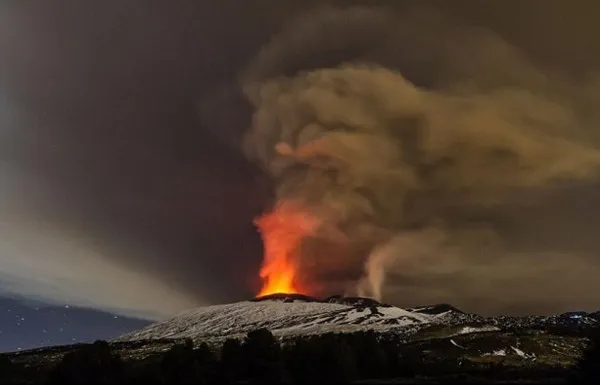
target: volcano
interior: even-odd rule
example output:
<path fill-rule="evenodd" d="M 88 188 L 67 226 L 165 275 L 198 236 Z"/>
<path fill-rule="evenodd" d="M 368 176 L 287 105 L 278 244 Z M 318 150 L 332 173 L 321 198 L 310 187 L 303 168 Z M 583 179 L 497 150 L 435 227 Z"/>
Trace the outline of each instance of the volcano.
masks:
<path fill-rule="evenodd" d="M 574 330 L 599 326 L 600 322 L 594 318 L 592 313 L 580 313 L 570 318 L 564 315 L 546 316 L 513 317 L 507 316 L 487 317 L 466 313 L 448 304 L 415 307 L 406 309 L 376 301 L 370 298 L 334 296 L 322 299 L 300 294 L 277 293 L 239 302 L 202 307 L 184 312 L 168 320 L 156 323 L 118 338 L 116 341 L 128 341 L 188 338 L 201 342 L 219 343 L 228 338 L 243 338 L 249 331 L 265 328 L 282 339 L 291 339 L 309 335 L 329 333 L 348 333 L 370 330 L 380 333 L 393 333 L 408 337 L 434 331 L 435 335 L 454 335 L 496 332 L 503 330 L 540 330 L 545 331 L 555 328 L 569 328 Z"/>
<path fill-rule="evenodd" d="M 203 307 L 184 312 L 169 320 L 151 325 L 133 333 L 123 336 L 118 340 L 140 340 L 170 338 L 190 338 L 197 340 L 207 337 L 213 338 L 242 336 L 250 331 L 265 327 L 280 337 L 290 337 L 331 332 L 351 332 L 368 329 L 377 331 L 406 330 L 412 327 L 426 325 L 436 321 L 439 315 L 427 315 L 380 303 L 367 298 L 334 296 L 326 299 L 320 299 L 300 294 L 277 293 L 241 302 Z"/>

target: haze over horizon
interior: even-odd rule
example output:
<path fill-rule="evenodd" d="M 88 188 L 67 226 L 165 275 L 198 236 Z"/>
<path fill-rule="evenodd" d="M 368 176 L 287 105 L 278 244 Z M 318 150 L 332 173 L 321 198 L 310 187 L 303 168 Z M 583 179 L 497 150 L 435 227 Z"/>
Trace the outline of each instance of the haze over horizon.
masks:
<path fill-rule="evenodd" d="M 459 151 L 452 170 L 418 183 L 395 174 L 369 180 L 368 189 L 383 209 L 402 211 L 402 215 L 373 214 L 374 221 L 363 221 L 364 207 L 355 199 L 333 227 L 361 239 L 361 244 L 311 244 L 302 260 L 304 278 L 319 289 L 309 294 L 338 294 L 361 288 L 398 307 L 447 302 L 468 312 L 523 314 L 599 309 L 600 263 L 600 182 L 596 163 L 600 140 L 600 46 L 594 42 L 600 31 L 596 19 L 600 5 L 591 1 L 560 1 L 481 4 L 477 1 L 393 1 L 309 0 L 293 5 L 272 0 L 236 0 L 126 3 L 111 1 L 89 3 L 58 0 L 36 4 L 7 0 L 0 8 L 0 290 L 52 303 L 67 303 L 159 320 L 191 307 L 249 299 L 259 292 L 262 246 L 252 219 L 271 209 L 278 198 L 322 198 L 324 179 L 280 171 L 294 161 L 301 171 L 311 154 L 333 154 L 351 170 L 338 187 L 393 164 L 392 171 L 400 164 L 421 177 L 422 161 L 399 163 L 396 150 L 362 144 L 345 153 L 329 143 L 313 142 L 315 132 L 327 131 L 331 123 L 382 139 L 403 120 L 425 115 L 433 139 L 458 130 L 450 125 L 472 128 L 464 137 L 474 139 L 484 126 L 490 135 Z M 497 144 L 493 136 L 507 142 L 508 162 L 483 167 L 480 155 Z M 282 163 L 274 148 L 281 141 L 294 146 Z M 314 126 L 302 135 L 291 128 L 309 116 Z M 443 151 L 432 142 L 419 159 L 433 159 Z M 338 202 L 350 196 L 330 194 Z M 378 231 L 363 231 L 367 222 Z"/>

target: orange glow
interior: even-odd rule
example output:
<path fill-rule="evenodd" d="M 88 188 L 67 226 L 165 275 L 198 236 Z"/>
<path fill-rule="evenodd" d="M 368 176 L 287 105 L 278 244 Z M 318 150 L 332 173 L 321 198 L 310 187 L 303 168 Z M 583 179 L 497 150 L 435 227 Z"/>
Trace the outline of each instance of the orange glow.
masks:
<path fill-rule="evenodd" d="M 289 203 L 278 204 L 274 210 L 259 217 L 255 222 L 260 231 L 264 246 L 264 254 L 263 263 L 259 274 L 263 281 L 263 285 L 258 296 L 263 296 L 278 293 L 303 293 L 303 288 L 299 287 L 298 276 L 299 271 L 298 254 L 298 249 L 302 239 L 314 232 L 318 224 L 318 220 L 308 212 L 301 210 Z"/>

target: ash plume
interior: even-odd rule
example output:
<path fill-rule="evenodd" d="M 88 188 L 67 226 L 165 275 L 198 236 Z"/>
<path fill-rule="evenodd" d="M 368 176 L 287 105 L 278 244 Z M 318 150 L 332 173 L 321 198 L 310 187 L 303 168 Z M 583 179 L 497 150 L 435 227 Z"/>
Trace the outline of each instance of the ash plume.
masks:
<path fill-rule="evenodd" d="M 297 251 L 305 280 L 316 280 L 327 290 L 344 290 L 389 301 L 410 297 L 425 301 L 482 302 L 492 300 L 508 301 L 512 308 L 554 300 L 556 306 L 590 306 L 600 285 L 593 278 L 598 271 L 586 268 L 586 253 L 567 249 L 549 249 L 541 242 L 531 247 L 517 228 L 531 222 L 532 213 L 553 212 L 555 192 L 597 180 L 600 154 L 593 131 L 599 121 L 594 106 L 598 100 L 598 88 L 535 64 L 507 42 L 486 29 L 457 25 L 428 9 L 401 14 L 385 8 L 325 8 L 284 25 L 280 33 L 263 47 L 239 79 L 245 94 L 255 111 L 244 145 L 247 155 L 263 167 L 276 183 L 276 200 L 300 202 L 304 208 L 320 218 L 323 230 L 305 239 Z"/>
<path fill-rule="evenodd" d="M 114 260 L 115 256 L 128 252 L 99 244 L 80 232 L 66 229 L 57 220 L 49 220 L 47 204 L 41 203 L 40 195 L 51 194 L 50 189 L 37 178 L 11 168 L 4 164 L 0 164 L 0 251 L 0 294 L 12 293 L 50 303 L 75 305 L 100 309 L 126 315 L 151 319 L 162 319 L 178 312 L 198 305 L 198 301 L 162 281 L 152 274 L 123 262 Z"/>

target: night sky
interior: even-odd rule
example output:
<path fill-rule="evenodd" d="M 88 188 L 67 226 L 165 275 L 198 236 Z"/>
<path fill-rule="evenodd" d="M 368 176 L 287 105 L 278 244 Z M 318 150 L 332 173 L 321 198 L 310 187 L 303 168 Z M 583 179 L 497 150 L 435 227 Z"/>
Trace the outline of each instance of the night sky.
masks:
<path fill-rule="evenodd" d="M 33 2 L 2 0 L 0 4 L 0 290 L 44 302 L 46 307 L 29 306 L 7 296 L 0 300 L 0 350 L 109 337 L 131 330 L 147 322 L 123 316 L 162 319 L 190 307 L 247 299 L 255 294 L 260 284 L 261 241 L 251 220 L 272 205 L 274 182 L 240 151 L 241 138 L 251 123 L 252 110 L 236 82 L 269 39 L 301 12 L 315 12 L 317 5 L 381 4 L 392 7 L 400 16 L 415 8 L 416 1 L 293 1 L 263 0 L 91 2 L 60 0 Z M 589 293 L 599 287 L 590 281 L 600 269 L 597 229 L 600 224 L 600 184 L 592 180 L 550 191 L 546 206 L 523 209 L 519 206 L 504 210 L 502 219 L 521 250 L 537 250 L 542 246 L 565 252 L 548 259 L 529 259 L 519 264 L 518 283 L 505 279 L 498 286 L 520 288 L 509 292 L 486 287 L 478 297 L 470 290 L 457 290 L 457 277 L 423 277 L 414 296 L 388 298 L 398 306 L 447 301 L 469 311 L 527 313 L 599 309 L 600 302 Z M 579 80 L 600 70 L 599 6 L 596 1 L 548 1 L 491 2 L 463 1 L 422 1 L 456 25 L 482 27 L 518 49 L 534 64 Z M 401 61 L 403 73 L 416 84 L 428 87 L 440 71 L 407 59 L 423 54 L 418 46 L 399 42 L 395 57 L 378 52 L 366 27 L 329 36 L 333 48 L 304 57 L 300 48 L 285 61 L 274 65 L 283 74 L 367 58 L 394 66 Z M 554 276 L 554 286 L 564 287 L 564 299 L 554 292 L 547 298 L 532 288 L 549 287 Z M 574 250 L 586 256 L 574 263 L 568 255 Z M 600 132 L 591 130 L 588 137 L 599 143 Z M 79 310 L 76 305 L 101 311 Z M 542 269 L 547 275 L 534 276 Z"/>
<path fill-rule="evenodd" d="M 0 298 L 0 352 L 16 351 L 54 345 L 61 345 L 91 342 L 100 339 L 109 339 L 114 337 L 148 325 L 151 321 L 112 314 L 105 312 L 68 305 L 47 304 L 42 302 L 29 300 L 14 295 Z"/>

